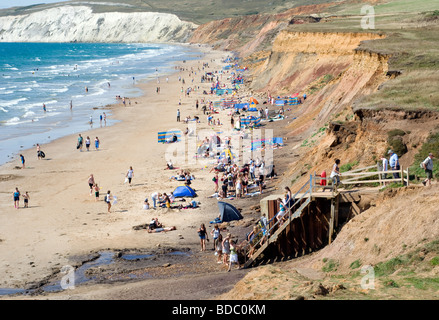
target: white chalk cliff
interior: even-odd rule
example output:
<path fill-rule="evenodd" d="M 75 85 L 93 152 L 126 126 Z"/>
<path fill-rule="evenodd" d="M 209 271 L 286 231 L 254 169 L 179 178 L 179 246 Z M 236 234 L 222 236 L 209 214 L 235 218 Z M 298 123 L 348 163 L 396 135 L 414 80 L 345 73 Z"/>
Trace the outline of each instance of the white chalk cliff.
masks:
<path fill-rule="evenodd" d="M 127 42 L 184 42 L 197 26 L 193 23 L 181 21 L 176 15 L 163 13 L 143 12 L 124 13 L 120 12 L 93 13 L 91 8 L 86 6 L 62 6 L 31 13 L 26 15 L 0 17 L 0 42 Z"/>

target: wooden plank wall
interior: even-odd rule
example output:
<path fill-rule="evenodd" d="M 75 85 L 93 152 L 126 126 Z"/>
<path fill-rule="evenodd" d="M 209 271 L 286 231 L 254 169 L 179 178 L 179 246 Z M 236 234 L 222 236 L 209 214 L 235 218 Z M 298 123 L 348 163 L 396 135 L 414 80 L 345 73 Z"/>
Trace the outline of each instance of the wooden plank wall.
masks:
<path fill-rule="evenodd" d="M 279 236 L 276 243 L 271 244 L 264 256 L 268 258 L 292 258 L 304 255 L 317 250 L 328 244 L 331 199 L 317 198 L 309 204 L 308 208 L 305 209 L 300 217 L 294 219 Z M 268 200 L 268 218 L 271 219 L 277 214 L 279 207 L 276 200 Z"/>

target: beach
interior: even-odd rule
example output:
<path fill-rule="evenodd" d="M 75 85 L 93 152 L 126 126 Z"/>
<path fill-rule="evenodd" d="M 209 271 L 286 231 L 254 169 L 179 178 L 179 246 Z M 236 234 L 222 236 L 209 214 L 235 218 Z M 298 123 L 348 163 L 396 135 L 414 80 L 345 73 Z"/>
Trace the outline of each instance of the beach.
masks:
<path fill-rule="evenodd" d="M 137 248 L 156 250 L 163 247 L 200 249 L 199 240 L 196 230 L 202 222 L 207 225 L 218 216 L 217 198 L 207 198 L 215 192 L 209 166 L 189 161 L 173 164 L 181 169 L 189 169 L 196 178 L 191 185 L 197 192 L 200 208 L 183 210 L 173 209 L 143 210 L 143 200 L 148 197 L 151 204 L 151 192 L 172 192 L 180 183 L 169 178 L 178 170 L 167 170 L 164 156 L 169 150 L 170 144 L 157 143 L 157 132 L 178 129 L 184 131 L 187 125 L 176 121 L 177 109 L 181 110 L 181 120 L 188 116 L 200 115 L 200 128 L 208 128 L 201 109 L 196 110 L 195 101 L 203 98 L 217 100 L 213 95 L 202 95 L 203 90 L 210 90 L 211 82 L 199 83 L 203 72 L 221 70 L 222 62 L 230 53 L 211 50 L 207 47 L 199 47 L 205 53 L 200 60 L 176 62 L 176 69 L 183 67 L 170 76 L 138 85 L 144 93 L 142 97 L 128 100 L 111 106 L 112 118 L 121 121 L 108 127 L 95 120 L 93 129 L 80 133 L 85 139 L 88 135 L 91 140 L 90 151 L 76 149 L 78 135 L 70 135 L 41 146 L 46 158 L 38 160 L 36 147 L 22 152 L 26 160 L 25 169 L 21 169 L 19 157 L 0 167 L 0 242 L 1 258 L 0 271 L 3 276 L 0 288 L 22 288 L 41 281 L 72 262 L 72 258 L 105 249 L 111 250 Z M 137 231 L 132 227 L 148 224 L 152 217 L 158 217 L 165 227 L 175 226 L 176 230 L 168 232 L 150 233 L 143 229 Z M 12 194 L 17 186 L 23 195 L 26 191 L 30 194 L 29 208 L 24 208 L 21 197 L 19 210 L 14 207 Z M 96 202 L 94 193 L 90 193 L 88 182 L 91 173 L 100 188 L 100 199 Z M 108 190 L 118 199 L 109 212 L 103 199 Z M 230 117 L 224 112 L 218 115 L 223 125 L 214 129 L 230 130 Z M 187 98 L 181 88 L 195 85 L 200 87 Z M 129 167 L 133 168 L 134 175 L 131 184 L 123 183 Z M 95 150 L 94 138 L 99 136 L 100 144 L 99 151 Z M 205 258 L 215 262 L 212 250 Z M 209 63 L 209 68 L 201 72 L 203 63 Z M 183 85 L 179 77 L 187 82 Z"/>

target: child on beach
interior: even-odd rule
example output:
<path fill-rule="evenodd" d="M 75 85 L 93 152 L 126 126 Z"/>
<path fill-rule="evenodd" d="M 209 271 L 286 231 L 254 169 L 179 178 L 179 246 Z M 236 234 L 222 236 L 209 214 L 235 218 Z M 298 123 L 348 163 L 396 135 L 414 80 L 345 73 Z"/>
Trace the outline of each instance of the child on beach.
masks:
<path fill-rule="evenodd" d="M 100 142 L 98 137 L 96 137 L 94 143 L 95 141 L 95 149 L 98 150 L 99 148 Z"/>
<path fill-rule="evenodd" d="M 217 263 L 220 264 L 222 263 L 222 241 L 223 239 L 221 234 L 219 234 L 217 239 L 216 250 L 217 259 Z"/>
<path fill-rule="evenodd" d="M 99 199 L 99 191 L 100 189 L 97 184 L 94 184 L 95 197 L 95 201 L 98 201 Z"/>
<path fill-rule="evenodd" d="M 211 230 L 211 234 L 213 238 L 213 249 L 215 250 L 217 246 L 219 239 L 218 241 L 220 234 L 220 230 L 218 224 L 215 224 L 213 229 Z"/>
<path fill-rule="evenodd" d="M 28 193 L 28 192 L 27 190 L 23 196 L 24 200 L 24 208 L 28 208 L 28 205 L 30 197 Z"/>
<path fill-rule="evenodd" d="M 144 210 L 148 210 L 150 208 L 148 200 L 148 199 L 147 197 L 144 201 L 143 208 Z"/>

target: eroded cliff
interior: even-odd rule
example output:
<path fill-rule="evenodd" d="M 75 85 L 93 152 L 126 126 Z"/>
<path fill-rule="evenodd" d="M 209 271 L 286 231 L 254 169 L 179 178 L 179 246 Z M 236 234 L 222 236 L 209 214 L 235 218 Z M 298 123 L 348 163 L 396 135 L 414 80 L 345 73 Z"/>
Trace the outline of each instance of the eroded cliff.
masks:
<path fill-rule="evenodd" d="M 176 15 L 171 14 L 148 12 L 135 12 L 129 13 L 117 12 L 95 13 L 87 6 L 70 6 L 66 5 L 35 12 L 24 15 L 0 17 L 0 41 L 5 42 L 123 42 L 184 42 L 196 27 L 193 23 L 181 21 Z"/>

